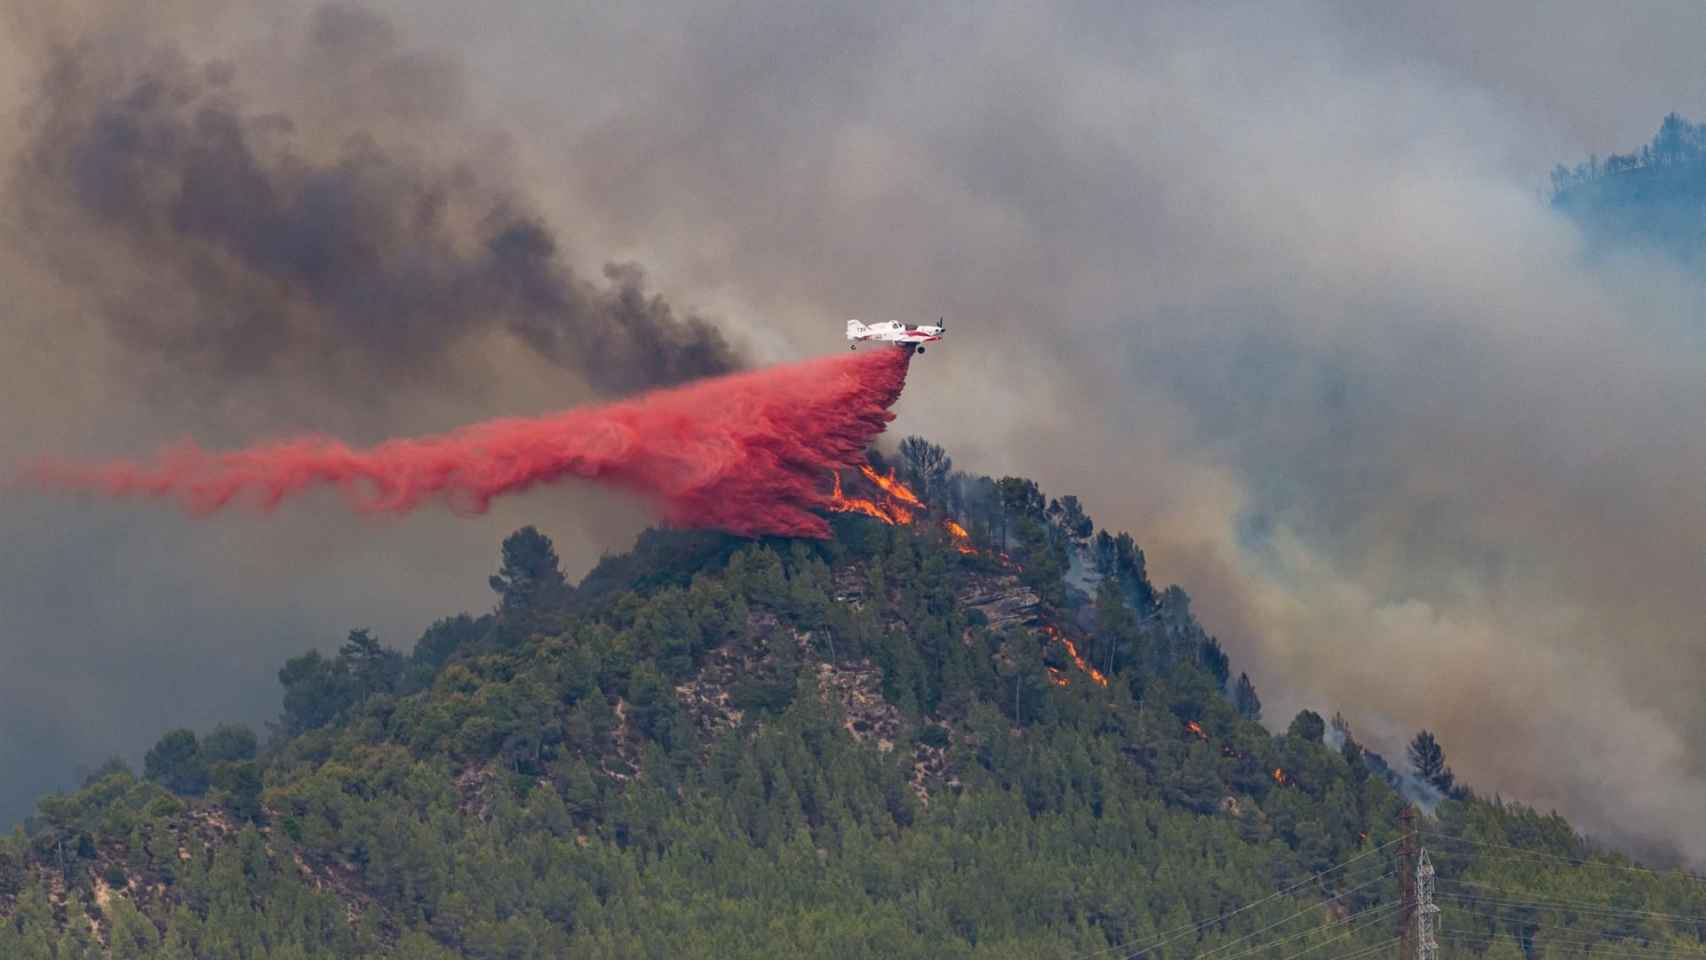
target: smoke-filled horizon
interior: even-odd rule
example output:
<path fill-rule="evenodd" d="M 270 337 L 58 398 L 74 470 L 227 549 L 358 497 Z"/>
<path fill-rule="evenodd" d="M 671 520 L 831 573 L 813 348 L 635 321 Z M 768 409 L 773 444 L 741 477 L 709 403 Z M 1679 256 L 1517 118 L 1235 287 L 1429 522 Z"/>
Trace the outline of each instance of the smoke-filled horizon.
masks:
<path fill-rule="evenodd" d="M 1447 3 L 1409 10 L 1344 2 L 942 7 L 783 4 L 595 5 L 376 2 L 374 14 L 261 14 L 243 4 L 182 0 L 145 29 L 194 67 L 229 62 L 232 74 L 178 73 L 192 98 L 234 98 L 243 143 L 268 147 L 264 111 L 291 117 L 290 151 L 259 154 L 286 185 L 291 151 L 330 169 L 353 131 L 412 147 L 405 170 L 450 171 L 446 156 L 475 154 L 481 189 L 450 193 L 441 262 L 472 285 L 504 274 L 471 197 L 524 194 L 526 222 L 558 225 L 566 241 L 550 272 L 580 279 L 604 260 L 639 260 L 670 297 L 719 317 L 767 358 L 807 356 L 835 343 L 845 318 L 921 320 L 947 314 L 955 336 L 918 363 L 894 429 L 942 442 L 968 470 L 1035 476 L 1051 494 L 1078 493 L 1100 525 L 1133 532 L 1160 579 L 1182 584 L 1282 726 L 1297 707 L 1342 711 L 1388 754 L 1421 726 L 1437 732 L 1457 773 L 1477 788 L 1557 809 L 1597 835 L 1706 861 L 1691 820 L 1706 798 L 1706 730 L 1697 574 L 1706 539 L 1697 278 L 1637 254 L 1587 261 L 1575 229 L 1540 194 L 1551 165 L 1639 145 L 1667 111 L 1706 114 L 1706 83 L 1696 66 L 1706 15 L 1692 3 L 1649 3 L 1637 19 L 1602 5 Z M 6 316 L 16 420 L 4 424 L 7 451 L 138 449 L 198 427 L 222 440 L 281 427 L 375 436 L 588 401 L 610 387 L 529 340 L 531 306 L 500 285 L 501 317 L 453 349 L 396 355 L 418 377 L 362 368 L 393 356 L 383 341 L 332 350 L 340 300 L 291 293 L 321 351 L 277 352 L 248 379 L 199 373 L 248 356 L 222 340 L 134 352 L 115 332 L 111 304 L 182 312 L 205 265 L 150 247 L 187 229 L 98 223 L 76 190 L 44 179 L 29 231 L 0 254 L 13 294 Z M 371 585 L 347 599 L 317 580 L 227 576 L 197 538 L 159 521 L 37 514 L 10 504 L 1 519 L 57 584 L 86 582 L 72 557 L 113 549 L 121 521 L 185 546 L 152 575 L 217 608 L 162 615 L 154 602 L 97 598 L 93 606 L 160 651 L 172 636 L 233 635 L 190 645 L 195 663 L 253 655 L 246 691 L 275 705 L 267 661 L 391 609 L 447 612 L 446 582 L 480 584 L 500 529 L 417 526 L 371 537 L 320 531 L 351 558 L 338 581 Z M 171 676 L 184 659 L 144 671 L 123 647 L 55 661 L 57 620 L 89 603 L 21 607 L 49 575 L 8 568 L 0 635 L 34 690 L 69 690 L 92 658 L 107 677 Z M 248 296 L 308 277 L 242 259 L 239 230 L 202 209 L 190 244 L 232 243 L 211 269 Z M 80 714 L 85 697 L 31 694 L 29 718 L 63 717 L 67 749 L 94 763 L 121 727 Z M 16 142 L 17 169 L 64 173 L 96 98 L 46 110 L 65 135 Z M 582 529 L 575 508 L 530 498 L 579 570 L 633 528 Z M 346 23 L 355 49 L 390 30 L 386 56 L 315 60 L 314 23 Z M 294 583 L 293 610 L 320 611 L 315 630 L 247 642 Z M 257 524 L 224 532 L 221 548 L 291 552 L 293 532 Z M 188 108 L 147 108 L 141 126 L 182 144 L 203 136 Z M 466 558 L 411 577 L 394 538 L 406 535 Z M 73 30 L 110 39 L 132 28 L 122 8 L 81 7 Z M 85 47 L 104 71 L 135 78 L 141 51 L 109 39 Z M 13 102 L 34 104 L 40 84 L 8 75 Z"/>

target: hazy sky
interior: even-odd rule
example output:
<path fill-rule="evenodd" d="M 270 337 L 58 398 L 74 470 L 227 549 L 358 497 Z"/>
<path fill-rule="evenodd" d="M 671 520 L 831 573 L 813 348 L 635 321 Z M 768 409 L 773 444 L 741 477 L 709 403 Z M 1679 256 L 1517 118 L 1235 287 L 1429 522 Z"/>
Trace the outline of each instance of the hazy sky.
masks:
<path fill-rule="evenodd" d="M 1637 146 L 1666 112 L 1703 113 L 1706 6 L 1585 4 L 714 4 L 376 3 L 371 14 L 192 0 L 137 25 L 94 9 L 32 18 L 5 70 L 8 157 L 20 171 L 5 207 L 6 364 L 0 455 L 132 453 L 188 432 L 217 443 L 306 427 L 364 438 L 582 401 L 612 391 L 573 358 L 541 350 L 514 304 L 470 300 L 438 313 L 410 304 L 370 321 L 279 285 L 262 255 L 223 232 L 192 258 L 167 257 L 68 175 L 96 130 L 89 105 L 150 75 L 171 91 L 217 81 L 219 98 L 273 148 L 338 171 L 358 133 L 409 177 L 354 178 L 393 204 L 440 197 L 429 275 L 490 277 L 464 254 L 494 196 L 553 231 L 552 271 L 572 271 L 597 303 L 606 261 L 638 261 L 680 318 L 697 311 L 760 361 L 838 350 L 843 320 L 948 317 L 954 338 L 918 361 L 894 429 L 943 442 L 966 469 L 1034 475 L 1052 493 L 1078 492 L 1101 525 L 1134 533 L 1160 581 L 1180 583 L 1260 691 L 1276 726 L 1301 706 L 1340 711 L 1390 756 L 1416 727 L 1435 729 L 1462 779 L 1569 814 L 1589 830 L 1706 856 L 1687 824 L 1706 798 L 1706 713 L 1695 691 L 1706 669 L 1697 586 L 1706 543 L 1706 442 L 1695 425 L 1706 394 L 1696 284 L 1656 262 L 1582 263 L 1579 239 L 1540 196 L 1551 164 Z M 365 624 L 402 646 L 433 616 L 488 603 L 483 584 L 503 533 L 532 519 L 558 538 L 573 573 L 626 542 L 643 519 L 579 489 L 553 489 L 472 521 L 441 514 L 354 524 L 325 503 L 199 525 L 161 511 L 4 495 L 0 524 L 11 547 L 0 573 L 0 814 L 114 750 L 135 756 L 167 724 L 272 716 L 281 658 Z M 215 318 L 259 295 L 299 331 L 257 367 L 173 337 L 135 338 L 160 315 Z M 383 334 L 417 346 L 402 375 L 366 377 L 341 339 Z M 89 82 L 42 91 L 40 51 L 74 36 Z M 209 180 L 208 224 L 228 197 Z M 322 317 L 358 317 L 354 334 Z"/>

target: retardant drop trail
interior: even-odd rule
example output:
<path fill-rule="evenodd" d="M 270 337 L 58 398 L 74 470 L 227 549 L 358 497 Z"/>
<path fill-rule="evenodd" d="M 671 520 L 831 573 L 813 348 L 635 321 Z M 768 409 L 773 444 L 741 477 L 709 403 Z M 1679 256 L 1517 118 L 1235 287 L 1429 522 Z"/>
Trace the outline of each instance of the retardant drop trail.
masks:
<path fill-rule="evenodd" d="M 904 386 L 911 354 L 902 350 L 881 350 L 809 361 L 709 379 L 606 406 L 576 409 L 545 417 L 492 420 L 440 436 L 392 440 L 363 451 L 323 437 L 296 438 L 231 452 L 207 452 L 190 443 L 163 451 L 151 462 L 122 461 L 102 464 L 44 462 L 31 469 L 33 479 L 51 489 L 174 499 L 199 516 L 241 503 L 268 509 L 305 490 L 335 486 L 358 512 L 406 513 L 437 499 L 466 512 L 484 512 L 493 498 L 569 478 L 581 478 L 633 492 L 654 502 L 666 521 L 677 526 L 723 530 L 744 535 L 829 536 L 827 523 L 813 511 L 828 508 L 830 471 L 863 463 L 866 447 L 894 417 L 890 410 Z"/>

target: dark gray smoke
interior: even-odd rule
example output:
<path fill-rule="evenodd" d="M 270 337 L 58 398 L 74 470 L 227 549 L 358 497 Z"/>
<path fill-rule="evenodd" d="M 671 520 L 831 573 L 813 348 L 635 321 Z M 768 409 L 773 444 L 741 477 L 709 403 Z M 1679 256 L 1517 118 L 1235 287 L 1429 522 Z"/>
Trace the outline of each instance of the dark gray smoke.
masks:
<path fill-rule="evenodd" d="M 556 235 L 512 182 L 503 165 L 458 147 L 472 129 L 459 115 L 460 79 L 453 64 L 406 50 L 388 20 L 357 7 L 335 3 L 314 12 L 295 65 L 315 95 L 309 110 L 340 109 L 334 130 L 266 104 L 241 67 L 223 59 L 197 62 L 162 39 L 136 43 L 121 56 L 98 36 L 61 46 L 48 55 L 27 126 L 28 145 L 11 185 L 11 198 L 43 255 L 96 299 L 98 316 L 128 352 L 160 362 L 155 372 L 171 383 L 226 389 L 235 380 L 283 376 L 357 394 L 456 378 L 459 352 L 499 331 L 603 391 L 629 391 L 731 370 L 739 360 L 720 332 L 697 314 L 679 315 L 660 297 L 647 292 L 644 272 L 634 264 L 607 265 L 601 283 L 581 278 L 565 263 Z"/>

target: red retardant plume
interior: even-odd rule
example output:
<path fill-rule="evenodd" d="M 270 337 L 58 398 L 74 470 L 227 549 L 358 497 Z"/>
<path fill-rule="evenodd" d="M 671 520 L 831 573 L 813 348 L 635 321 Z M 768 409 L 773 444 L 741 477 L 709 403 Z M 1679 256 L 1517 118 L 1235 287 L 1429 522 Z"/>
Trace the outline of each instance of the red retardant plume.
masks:
<path fill-rule="evenodd" d="M 361 513 L 406 513 L 436 498 L 466 512 L 482 513 L 495 497 L 570 478 L 581 478 L 639 494 L 656 505 L 666 521 L 676 526 L 722 530 L 741 535 L 830 536 L 826 521 L 813 511 L 829 504 L 830 471 L 863 463 L 866 448 L 894 416 L 889 409 L 901 394 L 910 360 L 909 351 L 894 349 L 825 358 L 708 379 L 605 406 L 571 410 L 545 417 L 497 419 L 434 437 L 392 440 L 362 451 L 320 436 L 291 439 L 231 452 L 206 452 L 190 443 L 163 451 L 150 463 L 123 461 L 94 465 L 43 462 L 31 472 L 47 488 L 122 496 L 172 497 L 197 516 L 245 501 L 266 510 L 303 491 L 333 486 Z"/>

